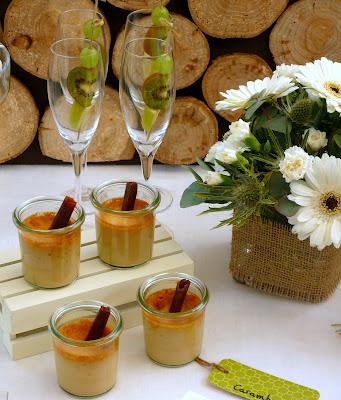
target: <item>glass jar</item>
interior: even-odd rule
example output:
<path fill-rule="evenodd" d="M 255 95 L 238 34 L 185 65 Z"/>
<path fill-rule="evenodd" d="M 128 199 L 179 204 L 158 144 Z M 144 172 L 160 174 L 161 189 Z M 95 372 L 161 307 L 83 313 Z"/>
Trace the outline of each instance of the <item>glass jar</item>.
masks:
<path fill-rule="evenodd" d="M 147 355 L 154 361 L 159 364 L 166 366 L 180 366 L 188 363 L 194 360 L 201 352 L 204 324 L 205 307 L 208 301 L 208 290 L 204 283 L 195 277 L 184 273 L 163 273 L 147 279 L 140 287 L 138 291 L 138 301 L 142 309 L 144 330 L 145 347 Z M 171 288 L 175 289 L 177 282 L 182 279 L 188 279 L 191 283 L 188 291 L 200 297 L 200 303 L 192 309 L 184 312 L 173 313 L 165 312 L 161 312 L 152 308 L 147 304 L 146 299 L 152 294 L 161 290 Z"/>
<path fill-rule="evenodd" d="M 51 317 L 49 323 L 49 330 L 52 335 L 56 369 L 58 382 L 62 389 L 73 395 L 87 397 L 99 395 L 104 393 L 111 389 L 116 383 L 118 358 L 119 344 L 119 337 L 122 331 L 122 319 L 117 309 L 101 302 L 95 301 L 79 301 L 61 307 L 56 310 Z M 101 306 L 105 306 L 110 307 L 110 315 L 106 326 L 110 328 L 110 333 L 100 339 L 88 341 L 71 339 L 61 334 L 60 330 L 65 324 L 80 320 L 89 319 L 93 320 L 97 314 Z"/>
<path fill-rule="evenodd" d="M 81 226 L 84 221 L 84 212 L 81 206 L 77 204 L 71 216 L 71 224 L 64 228 L 48 230 L 39 229 L 35 229 L 23 223 L 28 217 L 48 212 L 57 212 L 62 204 L 63 199 L 48 197 L 36 197 L 25 202 L 16 208 L 13 213 L 13 220 L 18 229 L 22 260 L 22 269 L 25 280 L 34 286 L 41 288 L 56 288 L 66 286 L 75 280 L 79 273 L 80 257 Z"/>
<path fill-rule="evenodd" d="M 138 183 L 137 200 L 142 208 L 136 208 L 135 202 L 135 209 L 131 211 L 121 211 L 122 200 L 124 196 L 126 185 L 129 181 L 110 181 L 102 184 L 93 190 L 91 197 L 92 204 L 96 209 L 96 231 L 98 251 L 99 256 L 102 261 L 112 266 L 119 267 L 130 267 L 142 264 L 151 259 L 153 250 L 155 223 L 155 210 L 160 202 L 160 195 L 158 191 L 152 187 L 144 183 Z M 108 201 L 114 201 L 118 200 L 116 209 L 107 207 Z"/>

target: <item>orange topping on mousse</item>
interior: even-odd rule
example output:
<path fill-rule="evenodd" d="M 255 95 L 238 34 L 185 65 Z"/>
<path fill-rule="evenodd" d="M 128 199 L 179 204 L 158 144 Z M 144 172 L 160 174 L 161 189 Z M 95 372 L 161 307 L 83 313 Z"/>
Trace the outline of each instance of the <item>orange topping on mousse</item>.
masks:
<path fill-rule="evenodd" d="M 62 325 L 59 329 L 60 334 L 68 338 L 75 340 L 85 340 L 88 334 L 93 323 L 93 319 L 87 319 L 83 318 L 85 319 L 80 319 L 71 321 Z M 101 337 L 104 337 L 111 333 L 112 329 L 110 327 L 106 326 L 103 333 Z"/>
<path fill-rule="evenodd" d="M 148 306 L 160 312 L 168 312 L 172 302 L 175 293 L 175 289 L 170 288 L 168 289 L 163 289 L 152 294 L 148 296 L 145 300 Z M 181 311 L 182 312 L 188 311 L 196 307 L 201 301 L 198 295 L 191 292 L 187 292 Z"/>
<path fill-rule="evenodd" d="M 47 212 L 43 212 L 34 214 L 28 217 L 23 221 L 24 225 L 25 225 L 33 229 L 40 230 L 49 230 L 52 223 L 56 214 L 56 212 L 52 212 L 48 211 Z M 69 225 L 71 225 L 74 221 L 70 220 L 68 224 Z"/>
<path fill-rule="evenodd" d="M 119 211 L 122 209 L 123 201 L 123 197 L 121 198 L 115 198 L 109 199 L 102 203 L 103 206 L 110 209 L 117 211 Z M 136 199 L 135 201 L 134 210 L 143 209 L 147 207 L 148 205 L 149 204 L 145 201 L 140 199 Z"/>

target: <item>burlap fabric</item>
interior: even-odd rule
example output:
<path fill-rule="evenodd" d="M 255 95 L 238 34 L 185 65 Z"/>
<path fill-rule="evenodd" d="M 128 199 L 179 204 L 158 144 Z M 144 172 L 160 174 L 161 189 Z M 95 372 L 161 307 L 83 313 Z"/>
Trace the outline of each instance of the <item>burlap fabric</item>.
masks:
<path fill-rule="evenodd" d="M 308 240 L 300 241 L 296 235 L 292 234 L 290 228 L 261 218 L 254 218 L 239 229 L 233 228 L 232 248 L 231 252 L 230 269 L 234 278 L 240 282 L 268 293 L 288 297 L 293 299 L 316 303 L 326 299 L 333 293 L 341 278 L 341 249 L 335 249 L 334 246 L 330 246 L 321 251 L 310 247 Z"/>

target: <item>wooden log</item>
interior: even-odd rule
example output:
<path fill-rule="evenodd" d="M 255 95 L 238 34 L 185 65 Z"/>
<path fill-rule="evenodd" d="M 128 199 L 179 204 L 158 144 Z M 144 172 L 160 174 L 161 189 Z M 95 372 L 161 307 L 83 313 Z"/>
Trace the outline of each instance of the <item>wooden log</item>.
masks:
<path fill-rule="evenodd" d="M 252 81 L 258 79 L 262 79 L 267 76 L 271 76 L 272 71 L 269 65 L 260 57 L 254 54 L 248 53 L 234 53 L 221 56 L 215 59 L 207 70 L 202 81 L 202 91 L 205 99 L 211 109 L 215 110 L 215 102 L 222 99 L 220 92 L 224 92 L 229 89 L 237 89 L 240 85 L 244 84 L 248 81 Z M 227 120 L 231 122 L 239 119 L 243 115 L 243 111 L 237 111 L 233 112 L 229 111 L 215 111 L 220 115 Z"/>
<path fill-rule="evenodd" d="M 108 0 L 109 3 L 119 8 L 127 10 L 149 9 L 154 7 L 155 6 L 160 4 L 160 0 Z M 170 1 L 168 0 L 162 0 L 162 4 L 165 5 Z"/>
<path fill-rule="evenodd" d="M 135 150 L 127 131 L 121 112 L 118 92 L 113 88 L 106 86 L 102 113 L 98 127 L 92 142 L 89 147 L 88 154 L 88 161 L 93 162 L 99 162 L 125 160 L 129 160 L 133 158 Z M 68 150 L 58 133 L 50 108 L 48 108 L 43 117 L 39 129 L 39 141 L 41 150 L 43 155 L 66 162 L 71 162 L 71 158 Z"/>
<path fill-rule="evenodd" d="M 332 60 L 341 62 L 341 0 L 300 0 L 289 7 L 278 20 L 273 29 L 270 35 L 270 49 L 274 57 L 276 64 L 304 64 L 324 56 Z"/>
<path fill-rule="evenodd" d="M 0 26 L 0 42 L 4 41 L 3 40 L 3 30 L 1 24 Z"/>
<path fill-rule="evenodd" d="M 216 118 L 210 109 L 201 101 L 192 97 L 178 97 L 175 102 L 174 111 L 169 127 L 161 145 L 156 154 L 156 159 L 162 163 L 171 164 L 190 164 L 196 162 L 196 158 L 202 158 L 207 154 L 209 149 L 218 139 L 218 126 Z"/>
<path fill-rule="evenodd" d="M 12 0 L 5 14 L 4 31 L 4 38 L 13 60 L 26 71 L 42 79 L 47 79 L 48 75 L 48 70 L 49 48 L 55 39 L 58 17 L 60 13 L 71 8 L 78 8 L 93 9 L 94 6 L 91 0 L 73 0 L 70 4 L 70 0 Z M 110 32 L 108 28 L 108 37 L 110 37 Z"/>
<path fill-rule="evenodd" d="M 17 78 L 10 77 L 10 87 L 8 95 L 2 104 L 0 104 L 0 114 L 1 118 L 0 129 L 0 163 L 3 163 L 18 156 L 25 151 L 27 147 L 31 144 L 35 136 L 38 127 L 39 119 L 39 112 L 34 100 L 30 92 Z"/>
<path fill-rule="evenodd" d="M 210 58 L 210 51 L 208 42 L 206 38 L 196 25 L 186 18 L 177 14 L 172 14 L 174 21 L 174 30 L 177 32 L 174 39 L 175 43 L 174 53 L 175 65 L 175 77 L 176 89 L 181 89 L 189 86 L 199 79 L 206 69 Z M 118 35 L 114 47 L 112 57 L 112 66 L 114 74 L 119 78 L 121 61 L 122 57 L 124 41 L 124 29 Z"/>
<path fill-rule="evenodd" d="M 240 38 L 253 37 L 257 36 L 271 26 L 273 22 L 277 19 L 287 6 L 289 0 L 255 0 L 251 1 L 247 0 L 188 0 L 188 4 L 191 15 L 194 21 L 199 27 L 203 31 L 211 36 L 219 38 Z"/>

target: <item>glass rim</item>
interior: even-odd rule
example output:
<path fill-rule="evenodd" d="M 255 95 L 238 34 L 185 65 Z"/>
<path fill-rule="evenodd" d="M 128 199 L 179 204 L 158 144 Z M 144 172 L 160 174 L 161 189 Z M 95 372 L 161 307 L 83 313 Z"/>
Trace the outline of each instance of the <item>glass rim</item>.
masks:
<path fill-rule="evenodd" d="M 17 228 L 28 232 L 32 232 L 40 234 L 62 234 L 67 233 L 74 230 L 84 223 L 85 217 L 85 213 L 83 207 L 77 202 L 75 209 L 78 211 L 79 215 L 73 224 L 67 226 L 62 228 L 54 229 L 50 230 L 42 229 L 35 229 L 28 226 L 24 224 L 19 215 L 22 210 L 28 206 L 37 203 L 44 201 L 58 201 L 62 204 L 63 198 L 59 197 L 45 196 L 38 196 L 27 200 L 17 206 L 14 210 L 12 214 L 12 219 Z"/>
<path fill-rule="evenodd" d="M 120 335 L 123 329 L 123 321 L 118 309 L 106 303 L 99 301 L 92 300 L 86 301 L 82 301 L 77 301 L 58 307 L 52 314 L 49 319 L 48 327 L 51 334 L 61 341 L 75 347 L 88 347 L 105 344 L 114 339 Z M 99 310 L 101 306 L 105 306 L 110 308 L 110 314 L 114 319 L 116 323 L 115 328 L 107 335 L 101 338 L 94 340 L 88 340 L 90 341 L 72 339 L 65 336 L 60 333 L 56 326 L 57 320 L 70 311 L 74 311 L 78 309 Z"/>
<path fill-rule="evenodd" d="M 60 13 L 58 19 L 59 19 L 64 15 L 69 14 L 67 13 L 78 12 L 92 12 L 92 13 L 96 12 L 96 14 L 100 15 L 103 20 L 105 20 L 104 14 L 99 10 L 90 9 L 84 8 L 73 8 L 71 9 L 65 10 Z"/>
<path fill-rule="evenodd" d="M 170 44 L 170 43 L 163 39 L 155 38 L 135 38 L 125 43 L 124 48 L 124 53 L 128 53 L 130 55 L 137 58 L 146 59 L 150 59 L 152 60 L 160 58 L 163 55 L 172 53 L 172 48 Z M 134 42 L 141 41 L 145 42 L 146 40 L 149 41 L 151 40 L 157 42 L 165 44 L 165 48 L 169 50 L 168 51 L 162 54 L 154 56 L 152 56 L 148 54 L 139 55 L 128 49 L 128 46 L 132 44 Z"/>
<path fill-rule="evenodd" d="M 2 65 L 2 69 L 0 71 L 1 75 L 6 73 L 7 71 L 10 67 L 10 54 L 7 48 L 4 44 L 0 43 L 0 49 L 4 49 L 6 55 L 5 60 L 5 61 Z"/>
<path fill-rule="evenodd" d="M 99 192 L 107 187 L 121 184 L 125 184 L 130 181 L 128 180 L 115 179 L 115 180 L 106 181 L 99 185 L 94 188 L 91 193 L 90 198 L 92 205 L 97 209 L 114 215 L 129 216 L 134 216 L 151 212 L 159 206 L 161 199 L 159 191 L 154 187 L 143 182 L 139 181 L 135 181 L 138 185 L 143 187 L 151 191 L 154 195 L 154 200 L 150 203 L 145 208 L 128 211 L 116 210 L 103 206 L 103 204 L 99 202 L 98 197 L 97 198 Z"/>
<path fill-rule="evenodd" d="M 129 13 L 127 17 L 127 21 L 126 26 L 129 24 L 137 27 L 145 28 L 149 28 L 154 26 L 155 25 L 151 23 L 150 25 L 144 25 L 137 23 L 133 22 L 132 17 L 133 16 L 139 14 L 146 14 L 144 15 L 150 14 L 152 13 L 152 9 L 137 9 L 139 10 L 135 10 Z M 170 13 L 170 17 L 171 23 L 173 20 L 172 15 Z"/>
<path fill-rule="evenodd" d="M 58 39 L 51 44 L 49 48 L 49 52 L 53 54 L 55 56 L 66 59 L 75 59 L 79 60 L 80 55 L 79 54 L 74 56 L 66 55 L 59 52 L 54 48 L 62 42 L 78 41 L 82 41 L 83 43 L 87 43 L 95 47 L 99 53 L 100 56 L 101 54 L 101 50 L 100 46 L 96 41 L 84 38 L 76 37 L 70 37 L 66 38 Z"/>
<path fill-rule="evenodd" d="M 137 301 L 143 310 L 149 313 L 160 317 L 166 319 L 174 319 L 186 317 L 203 310 L 206 306 L 208 302 L 209 298 L 209 294 L 207 286 L 198 278 L 192 275 L 185 273 L 162 273 L 153 276 L 149 278 L 140 285 L 137 292 Z M 197 306 L 192 309 L 182 312 L 173 313 L 165 312 L 161 312 L 149 307 L 145 300 L 144 295 L 147 289 L 159 281 L 165 280 L 170 278 L 189 279 L 191 283 L 195 285 L 202 295 L 201 302 Z"/>

